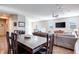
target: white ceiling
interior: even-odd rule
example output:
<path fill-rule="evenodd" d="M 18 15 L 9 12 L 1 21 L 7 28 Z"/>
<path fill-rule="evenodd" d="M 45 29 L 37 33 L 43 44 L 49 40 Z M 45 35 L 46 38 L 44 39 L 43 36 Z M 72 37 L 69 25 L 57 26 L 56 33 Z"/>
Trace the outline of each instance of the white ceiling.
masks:
<path fill-rule="evenodd" d="M 56 11 L 56 4 L 8 4 L 6 5 L 0 5 L 1 6 L 2 6 L 14 9 L 24 13 L 28 15 L 30 15 L 30 17 L 31 17 L 35 19 L 35 18 L 39 20 L 39 19 L 42 20 L 49 19 L 53 19 L 52 14 L 52 13 Z M 66 4 L 68 5 L 64 4 L 59 6 L 62 6 L 63 12 L 58 11 L 60 12 L 56 12 L 59 13 L 59 17 L 63 17 L 74 16 L 78 16 L 79 14 L 79 4 Z"/>

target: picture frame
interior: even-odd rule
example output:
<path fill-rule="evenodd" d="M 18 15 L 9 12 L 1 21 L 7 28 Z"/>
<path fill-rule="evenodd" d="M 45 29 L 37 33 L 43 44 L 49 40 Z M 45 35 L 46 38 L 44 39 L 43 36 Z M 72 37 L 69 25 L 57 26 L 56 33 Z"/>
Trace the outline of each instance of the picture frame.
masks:
<path fill-rule="evenodd" d="M 18 22 L 18 26 L 21 27 L 25 27 L 25 22 Z"/>
<path fill-rule="evenodd" d="M 77 25 L 76 27 L 76 23 L 72 23 L 71 21 L 70 25 L 70 29 L 76 29 Z"/>
<path fill-rule="evenodd" d="M 14 26 L 17 26 L 17 22 L 14 22 Z"/>

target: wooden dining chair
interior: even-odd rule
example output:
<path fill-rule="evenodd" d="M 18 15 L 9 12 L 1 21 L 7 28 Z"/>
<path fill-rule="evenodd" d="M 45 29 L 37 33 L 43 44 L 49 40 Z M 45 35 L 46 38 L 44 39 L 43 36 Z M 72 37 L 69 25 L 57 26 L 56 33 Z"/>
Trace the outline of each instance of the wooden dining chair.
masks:
<path fill-rule="evenodd" d="M 48 54 L 52 54 L 53 53 L 53 49 L 54 39 L 54 34 L 49 35 L 51 34 L 47 34 L 46 38 L 47 42 L 46 42 L 45 46 L 42 46 L 44 47 L 40 49 L 39 52 L 39 53 L 43 54 L 41 53 Z"/>
<path fill-rule="evenodd" d="M 11 53 L 16 54 L 17 54 L 17 34 L 15 33 L 11 33 L 11 38 L 12 46 L 12 50 L 13 52 Z"/>
<path fill-rule="evenodd" d="M 10 41 L 9 32 L 6 32 L 6 36 L 7 42 L 8 50 L 8 54 L 11 54 L 11 45 Z"/>
<path fill-rule="evenodd" d="M 47 43 L 46 48 L 47 50 L 46 54 L 52 54 L 53 53 L 53 49 L 54 41 L 54 34 L 47 34 Z"/>
<path fill-rule="evenodd" d="M 53 53 L 53 49 L 54 41 L 54 34 L 52 34 L 50 35 L 49 33 L 48 38 L 49 36 L 48 41 L 48 54 L 52 54 Z"/>
<path fill-rule="evenodd" d="M 18 52 L 18 44 L 17 39 L 17 35 L 18 34 L 14 33 L 14 53 L 17 54 Z"/>

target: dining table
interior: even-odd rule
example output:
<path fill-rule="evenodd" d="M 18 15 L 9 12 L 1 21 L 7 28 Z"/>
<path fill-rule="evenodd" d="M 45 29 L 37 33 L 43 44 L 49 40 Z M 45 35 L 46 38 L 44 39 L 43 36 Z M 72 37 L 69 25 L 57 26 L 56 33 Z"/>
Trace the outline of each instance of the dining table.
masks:
<path fill-rule="evenodd" d="M 21 46 L 30 53 L 32 54 L 38 51 L 46 44 L 47 40 L 47 38 L 45 37 L 43 37 L 31 35 L 29 38 L 26 36 L 19 36 L 18 40 L 18 44 Z"/>

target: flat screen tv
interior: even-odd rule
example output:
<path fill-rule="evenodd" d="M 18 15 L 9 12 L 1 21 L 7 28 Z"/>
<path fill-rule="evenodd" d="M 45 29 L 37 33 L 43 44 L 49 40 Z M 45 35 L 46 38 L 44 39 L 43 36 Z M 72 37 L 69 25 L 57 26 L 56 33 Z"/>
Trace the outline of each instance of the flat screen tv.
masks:
<path fill-rule="evenodd" d="M 65 28 L 66 26 L 65 22 L 57 22 L 56 24 L 55 22 L 55 27 L 58 28 Z"/>

